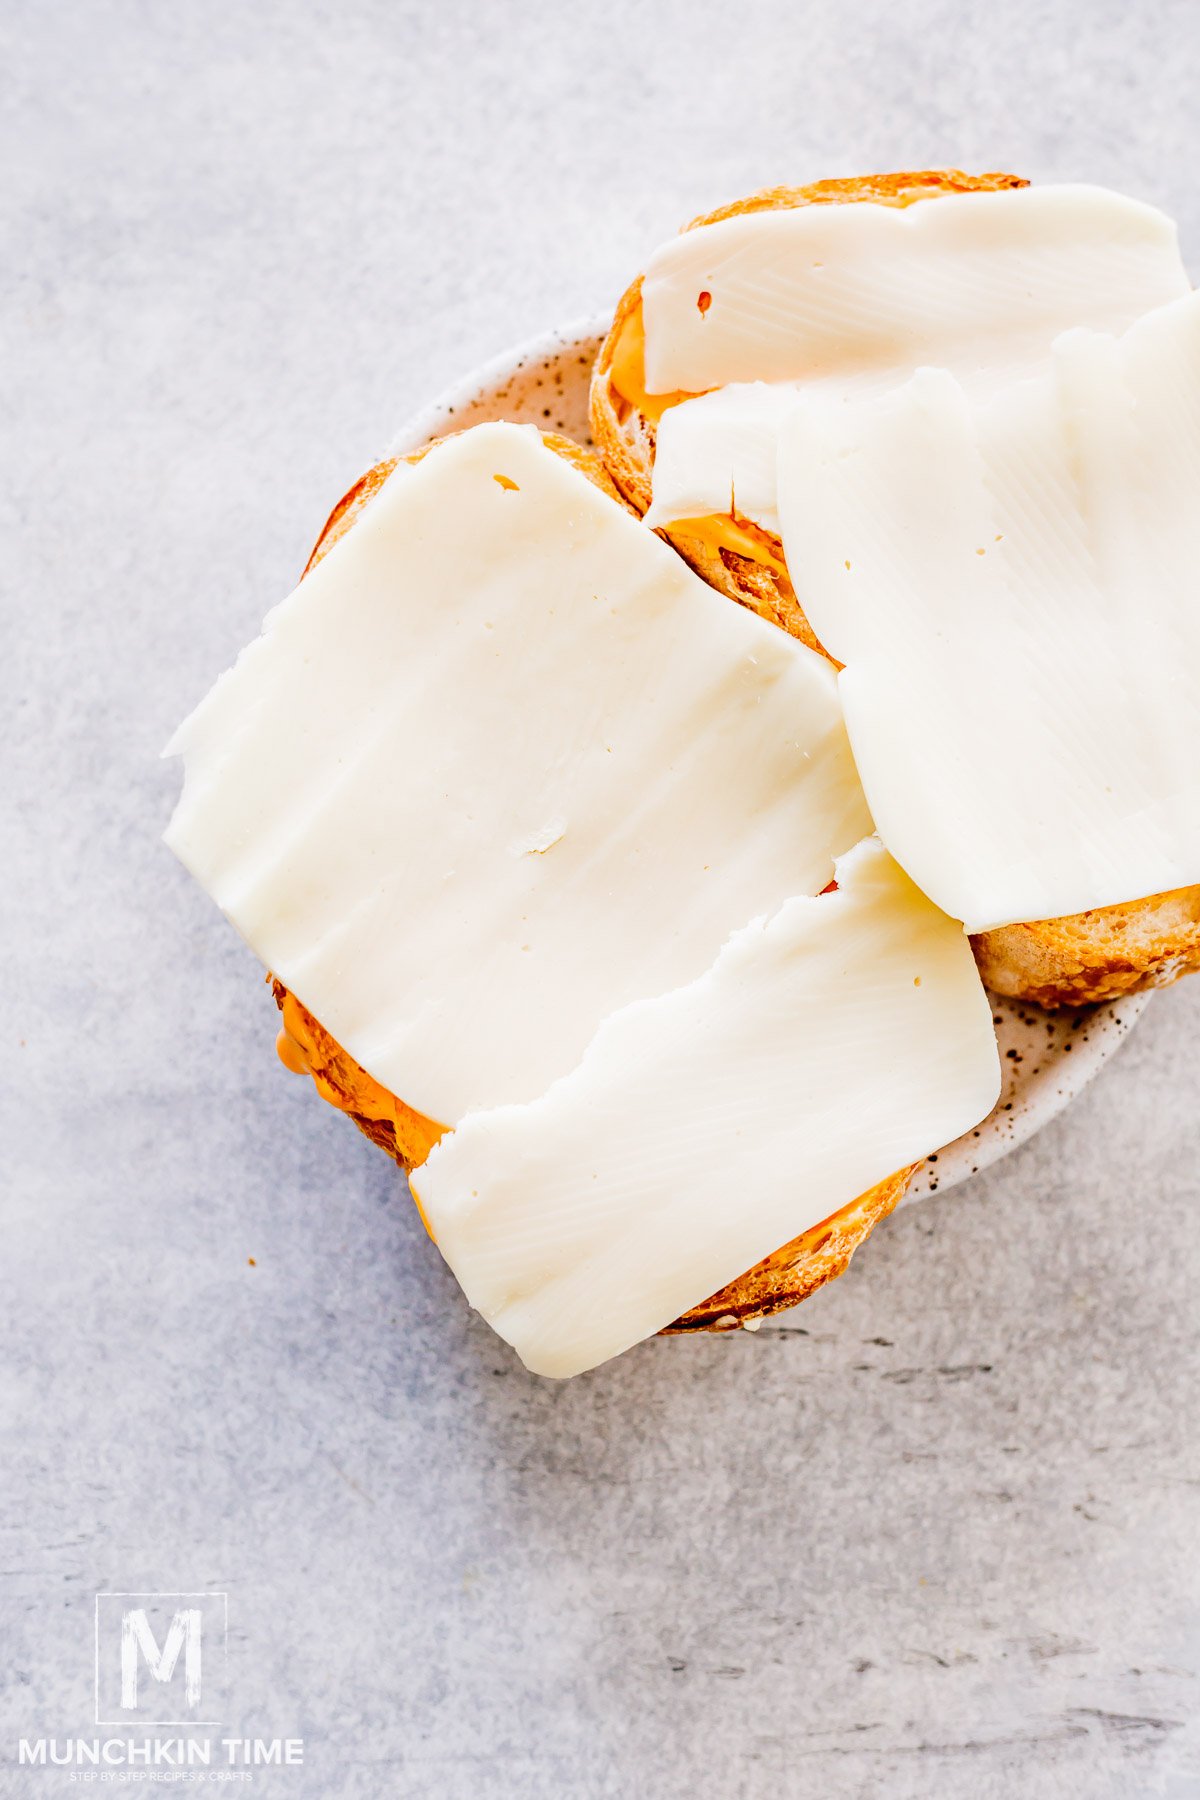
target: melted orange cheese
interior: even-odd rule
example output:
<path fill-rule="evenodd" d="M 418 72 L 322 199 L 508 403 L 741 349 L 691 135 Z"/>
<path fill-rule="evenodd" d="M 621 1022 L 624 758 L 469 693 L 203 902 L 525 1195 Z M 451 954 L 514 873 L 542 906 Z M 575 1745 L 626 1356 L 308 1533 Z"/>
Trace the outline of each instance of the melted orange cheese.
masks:
<path fill-rule="evenodd" d="M 714 554 L 724 550 L 760 564 L 777 576 L 786 578 L 787 571 L 779 542 L 750 521 L 740 519 L 733 515 L 716 515 L 703 518 L 675 520 L 661 529 L 672 538 L 677 536 L 702 541 Z"/>
<path fill-rule="evenodd" d="M 416 1112 L 379 1084 L 330 1035 L 291 992 L 277 983 L 275 989 L 284 1024 L 276 1045 L 281 1060 L 292 1072 L 309 1074 L 322 1099 L 354 1118 L 364 1130 L 370 1122 L 391 1128 L 395 1146 L 394 1154 L 407 1168 L 420 1166 L 449 1127 Z"/>
<path fill-rule="evenodd" d="M 667 409 L 694 396 L 685 392 L 649 395 L 644 388 L 645 362 L 645 337 L 642 305 L 639 297 L 621 324 L 609 364 L 609 379 L 614 389 L 629 405 L 655 424 Z"/>
<path fill-rule="evenodd" d="M 643 313 L 640 297 L 620 324 L 607 375 L 615 392 L 632 408 L 655 425 L 669 408 L 696 396 L 683 392 L 649 395 L 644 388 L 644 357 L 645 341 Z M 670 522 L 665 534 L 703 541 L 714 554 L 724 550 L 760 564 L 778 576 L 787 576 L 779 541 L 749 521 L 730 514 Z"/>

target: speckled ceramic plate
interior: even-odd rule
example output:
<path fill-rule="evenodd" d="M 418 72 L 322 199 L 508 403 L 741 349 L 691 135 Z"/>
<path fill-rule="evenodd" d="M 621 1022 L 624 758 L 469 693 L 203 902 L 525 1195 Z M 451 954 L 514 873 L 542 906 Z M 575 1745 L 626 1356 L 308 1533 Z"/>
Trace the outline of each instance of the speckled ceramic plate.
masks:
<path fill-rule="evenodd" d="M 915 1179 L 903 1204 L 952 1186 L 1005 1156 L 1057 1114 L 1086 1084 L 1121 1043 L 1152 996 L 1143 993 L 1112 1004 L 1076 1012 L 1049 1013 L 1001 999 L 993 1005 L 1004 1070 L 1004 1090 L 995 1112 L 978 1127 L 928 1160 Z M 423 410 L 398 433 L 390 449 L 393 454 L 412 450 L 436 435 L 489 420 L 510 419 L 561 432 L 583 443 L 590 443 L 587 400 L 590 369 L 608 322 L 603 319 L 589 319 L 533 340 L 481 367 Z"/>

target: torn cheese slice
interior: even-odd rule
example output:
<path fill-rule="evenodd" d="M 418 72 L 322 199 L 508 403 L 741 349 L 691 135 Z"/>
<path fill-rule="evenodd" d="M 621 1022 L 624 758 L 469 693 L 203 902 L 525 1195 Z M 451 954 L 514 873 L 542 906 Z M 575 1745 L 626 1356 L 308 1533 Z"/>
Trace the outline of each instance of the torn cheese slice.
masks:
<path fill-rule="evenodd" d="M 1120 338 L 1079 330 L 1058 340 L 1047 372 L 977 404 L 946 371 L 923 371 L 888 397 L 855 405 L 806 396 L 786 425 L 780 451 L 781 514 L 789 569 L 819 638 L 847 667 L 839 679 L 850 733 L 880 836 L 925 892 L 974 931 L 1070 914 L 1200 882 L 1200 390 L 1200 294 L 1150 313 Z"/>
<path fill-rule="evenodd" d="M 709 588 L 642 524 L 544 445 L 533 428 L 486 424 L 447 441 L 382 489 L 175 736 L 186 763 L 184 794 L 166 837 L 263 960 L 369 1074 L 419 1113 L 448 1125 L 472 1108 L 533 1097 L 576 1061 L 605 1014 L 635 998 L 667 990 L 703 971 L 730 931 L 793 892 L 817 892 L 829 881 L 834 857 L 870 829 L 829 665 Z"/>
<path fill-rule="evenodd" d="M 947 195 L 902 207 L 860 201 L 740 215 L 681 235 L 653 257 L 642 286 L 647 388 L 713 389 L 667 410 L 659 425 L 653 481 L 652 525 L 728 511 L 731 487 L 740 513 L 769 530 L 778 531 L 773 451 L 779 421 L 795 386 L 823 380 L 867 392 L 894 385 L 925 363 L 949 368 L 974 392 L 986 392 L 1039 366 L 1057 334 L 1075 325 L 1120 331 L 1146 311 L 1186 294 L 1188 287 L 1173 222 L 1159 211 L 1108 190 L 1085 186 L 1047 186 L 997 192 Z M 703 313 L 696 304 L 700 292 L 711 297 Z"/>
<path fill-rule="evenodd" d="M 604 1022 L 579 1066 L 534 1103 L 473 1114 L 438 1145 L 411 1180 L 434 1236 L 472 1303 L 536 1373 L 563 1378 L 590 1368 L 651 1334 L 880 1182 L 970 1128 L 992 1109 L 1000 1090 L 999 1058 L 990 1011 L 964 932 L 921 894 L 875 840 L 866 840 L 838 863 L 836 893 L 796 899 L 734 935 L 706 974 L 669 995 L 629 1006 Z"/>

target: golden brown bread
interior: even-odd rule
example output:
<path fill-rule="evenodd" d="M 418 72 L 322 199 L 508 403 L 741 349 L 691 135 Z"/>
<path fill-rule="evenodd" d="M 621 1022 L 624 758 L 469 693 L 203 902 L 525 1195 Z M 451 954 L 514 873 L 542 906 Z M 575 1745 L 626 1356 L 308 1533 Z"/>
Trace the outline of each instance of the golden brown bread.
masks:
<path fill-rule="evenodd" d="M 288 1061 L 305 1069 L 322 1097 L 353 1120 L 359 1129 L 406 1170 L 422 1164 L 447 1127 L 413 1110 L 373 1079 L 279 980 L 268 977 L 282 1016 L 283 1031 L 299 1052 Z"/>
<path fill-rule="evenodd" d="M 855 1249 L 899 1201 L 915 1170 L 916 1165 L 897 1172 L 676 1320 L 670 1331 L 725 1330 L 791 1307 L 846 1270 Z M 375 1081 L 281 982 L 269 977 L 295 1064 L 307 1070 L 321 1096 L 352 1119 L 359 1129 L 404 1169 L 419 1166 L 448 1127 L 418 1113 Z M 306 575 L 348 530 L 384 484 L 399 459 L 394 458 L 375 465 L 348 492 L 330 514 L 305 569 Z M 565 438 L 544 432 L 544 441 L 619 503 L 621 498 L 597 456 Z M 431 446 L 427 445 L 406 460 L 417 461 Z"/>
<path fill-rule="evenodd" d="M 1147 987 L 1164 986 L 1200 965 L 1200 888 L 1187 888 L 1066 918 L 1029 922 L 974 936 L 972 942 L 983 979 L 994 992 L 1053 1008 L 1106 1000 Z M 590 408 L 593 435 L 610 475 L 629 502 L 644 514 L 650 504 L 657 421 L 664 410 L 690 395 L 646 396 L 642 383 L 641 276 L 623 294 L 592 373 Z M 662 530 L 687 561 L 712 585 L 824 654 L 787 575 L 781 540 L 745 518 L 730 514 L 727 518 L 685 522 Z M 970 176 L 954 169 L 822 181 L 807 187 L 767 189 L 691 221 L 687 230 L 742 213 L 819 204 L 865 201 L 902 206 L 942 195 L 1026 186 L 1024 179 L 1004 172 Z"/>
<path fill-rule="evenodd" d="M 1200 887 L 1192 887 L 1058 919 L 1008 926 L 971 939 L 983 980 L 992 991 L 1048 1007 L 1077 1006 L 1114 999 L 1142 989 L 1165 986 L 1200 967 Z"/>
<path fill-rule="evenodd" d="M 592 373 L 590 415 L 594 440 L 608 470 L 621 492 L 643 514 L 650 506 L 657 420 L 665 409 L 690 395 L 647 396 L 643 384 L 640 275 L 623 294 Z M 662 533 L 709 583 L 816 649 L 822 649 L 788 577 L 780 538 L 738 514 L 724 520 L 691 521 L 666 527 Z M 764 190 L 691 221 L 686 231 L 743 213 L 855 201 L 905 206 L 938 194 L 1025 186 L 1022 178 L 1007 174 L 966 175 L 958 171 L 942 170 L 829 180 L 798 188 L 780 187 Z"/>
<path fill-rule="evenodd" d="M 668 1330 L 672 1332 L 729 1330 L 790 1308 L 845 1271 L 854 1252 L 878 1223 L 897 1206 L 918 1164 L 895 1173 L 826 1220 L 818 1224 L 680 1318 Z"/>

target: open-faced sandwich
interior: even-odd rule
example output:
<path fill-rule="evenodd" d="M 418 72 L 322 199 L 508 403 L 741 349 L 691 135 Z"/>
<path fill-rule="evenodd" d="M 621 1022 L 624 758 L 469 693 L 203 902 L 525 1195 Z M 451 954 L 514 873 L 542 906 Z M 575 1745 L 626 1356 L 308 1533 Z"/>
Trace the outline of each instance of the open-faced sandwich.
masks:
<path fill-rule="evenodd" d="M 1200 466 L 1200 318 L 1162 215 L 1091 189 L 1025 190 L 1010 177 L 907 176 L 777 193 L 683 235 L 622 302 L 592 387 L 598 456 L 526 425 L 483 424 L 372 469 L 334 510 L 300 584 L 174 737 L 186 781 L 167 839 L 263 961 L 282 1012 L 279 1055 L 404 1167 L 425 1223 L 473 1303 L 537 1373 L 570 1376 L 659 1331 L 750 1326 L 836 1276 L 924 1159 L 986 1117 L 1000 1090 L 999 1056 L 983 980 L 1051 1000 L 1121 991 L 1200 958 L 1200 784 L 1187 751 L 1200 721 L 1200 632 L 1191 490 Z"/>
<path fill-rule="evenodd" d="M 540 1372 L 570 1374 L 663 1327 L 731 1326 L 792 1304 L 843 1268 L 855 1246 L 900 1197 L 914 1163 L 986 1115 L 1000 1087 L 991 1015 L 962 931 L 918 892 L 876 842 L 847 742 L 833 669 L 821 656 L 720 596 L 619 503 L 593 459 L 528 427 L 488 425 L 458 435 L 372 479 L 336 517 L 306 578 L 176 735 L 187 778 L 167 839 L 273 972 L 286 1030 L 281 1052 L 407 1167 L 425 1220 L 472 1299 Z"/>
<path fill-rule="evenodd" d="M 618 487 L 712 584 L 839 662 L 855 754 L 887 846 L 942 906 L 968 922 L 984 979 L 995 991 L 1052 1006 L 1096 1000 L 1169 981 L 1200 962 L 1200 897 L 1187 743 L 1194 727 L 1191 451 L 1170 369 L 1187 367 L 1195 318 L 1172 222 L 1154 209 L 1100 188 L 1028 186 L 1016 176 L 935 171 L 771 189 L 702 218 L 658 252 L 622 298 L 594 371 L 591 414 L 596 442 Z M 911 379 L 923 367 L 943 371 L 938 383 Z"/>

